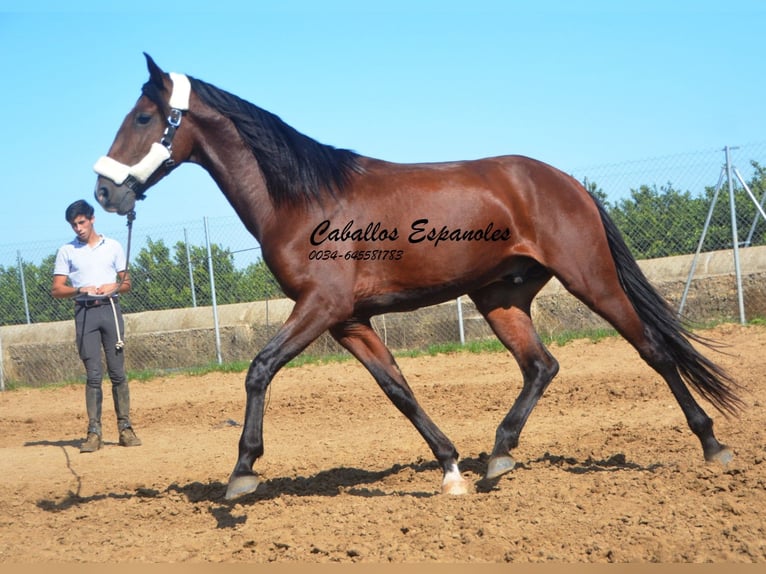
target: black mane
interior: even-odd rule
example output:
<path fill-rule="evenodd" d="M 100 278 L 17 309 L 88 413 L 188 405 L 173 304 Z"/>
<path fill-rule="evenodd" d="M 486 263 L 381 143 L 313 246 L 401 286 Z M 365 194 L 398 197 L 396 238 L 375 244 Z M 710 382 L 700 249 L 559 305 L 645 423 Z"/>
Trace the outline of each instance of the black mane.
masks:
<path fill-rule="evenodd" d="M 253 154 L 265 178 L 268 193 L 276 205 L 318 200 L 326 193 L 333 195 L 342 193 L 352 174 L 362 170 L 358 162 L 359 155 L 352 151 L 322 144 L 292 128 L 277 116 L 236 96 L 203 81 L 189 77 L 193 91 L 205 104 L 230 119 Z M 150 82 L 144 86 L 143 93 L 157 103 L 159 95 Z"/>

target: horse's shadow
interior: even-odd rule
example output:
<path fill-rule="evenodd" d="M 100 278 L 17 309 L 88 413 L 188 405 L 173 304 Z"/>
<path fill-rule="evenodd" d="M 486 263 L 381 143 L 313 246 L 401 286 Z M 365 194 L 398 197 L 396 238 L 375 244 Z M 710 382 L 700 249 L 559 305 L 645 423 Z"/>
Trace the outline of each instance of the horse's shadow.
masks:
<path fill-rule="evenodd" d="M 271 500 L 286 496 L 310 497 L 315 496 L 332 497 L 344 494 L 369 498 L 396 495 L 410 496 L 420 498 L 426 498 L 438 495 L 437 491 L 429 491 L 400 489 L 388 490 L 371 485 L 378 485 L 387 478 L 405 472 L 423 473 L 432 472 L 437 475 L 441 475 L 440 466 L 436 461 L 396 464 L 386 469 L 374 471 L 351 467 L 339 467 L 320 471 L 310 476 L 281 477 L 263 480 L 255 492 L 232 501 L 224 501 L 226 484 L 216 482 L 213 489 L 195 482 L 179 489 L 193 502 L 201 501 L 220 502 L 231 505 L 253 503 L 258 501 Z"/>
<path fill-rule="evenodd" d="M 264 480 L 255 492 L 232 501 L 224 499 L 227 485 L 219 481 L 204 483 L 195 481 L 184 485 L 173 483 L 163 490 L 148 488 L 137 488 L 134 492 L 114 493 L 101 493 L 82 497 L 79 492 L 68 491 L 67 495 L 60 500 L 41 499 L 35 505 L 45 512 L 61 512 L 84 505 L 109 499 L 126 500 L 137 498 L 150 499 L 161 498 L 169 493 L 180 493 L 191 503 L 209 503 L 208 510 L 217 522 L 217 528 L 232 528 L 247 521 L 247 516 L 236 516 L 232 511 L 239 505 L 252 505 L 260 501 L 276 499 L 284 495 L 301 496 L 336 496 L 343 494 L 366 497 L 387 496 L 392 494 L 379 488 L 370 488 L 366 486 L 378 483 L 388 477 L 410 469 L 415 472 L 440 472 L 440 466 L 435 461 L 402 465 L 398 464 L 382 471 L 369 471 L 356 468 L 342 467 L 321 471 L 310 477 L 287 477 Z M 422 497 L 436 496 L 437 492 L 407 492 L 399 490 L 395 494 Z M 70 441 L 61 441 L 60 446 L 65 446 Z M 71 441 L 76 445 L 80 441 Z"/>
<path fill-rule="evenodd" d="M 546 452 L 543 456 L 532 462 L 535 464 L 542 464 L 559 467 L 566 472 L 577 474 L 586 474 L 596 472 L 611 472 L 628 470 L 646 472 L 652 472 L 663 466 L 661 463 L 656 463 L 646 466 L 629 461 L 625 455 L 621 453 L 615 454 L 603 459 L 595 459 L 589 456 L 585 461 L 580 461 L 573 457 L 569 457 L 553 454 Z"/>
<path fill-rule="evenodd" d="M 141 487 L 132 492 L 118 493 L 105 493 L 83 496 L 71 491 L 62 499 L 56 501 L 47 499 L 39 500 L 36 505 L 44 511 L 59 512 L 90 503 L 108 499 L 160 498 L 170 493 L 182 494 L 190 503 L 209 503 L 208 511 L 217 519 L 218 528 L 230 528 L 247 520 L 246 516 L 235 516 L 232 512 L 236 507 L 253 505 L 261 501 L 277 499 L 285 495 L 303 497 L 321 496 L 332 497 L 343 494 L 364 497 L 375 497 L 396 495 L 423 498 L 438 496 L 438 491 L 405 490 L 401 488 L 393 491 L 374 486 L 387 478 L 403 472 L 423 473 L 427 471 L 440 476 L 440 467 L 436 461 L 396 464 L 384 470 L 372 471 L 350 467 L 339 467 L 321 471 L 311 476 L 282 477 L 265 480 L 260 484 L 255 492 L 230 501 L 225 499 L 227 485 L 219 480 L 206 483 L 196 481 L 181 485 L 173 483 L 163 490 Z M 628 461 L 622 453 L 599 460 L 589 458 L 583 461 L 570 457 L 547 453 L 536 459 L 517 463 L 514 472 L 532 470 L 537 466 L 554 466 L 573 474 L 622 471 L 651 472 L 662 466 L 658 464 L 644 466 Z M 489 492 L 496 489 L 501 479 L 489 480 L 483 478 L 488 458 L 487 453 L 481 453 L 478 457 L 462 459 L 460 466 L 464 476 L 475 483 L 477 492 Z M 81 441 L 59 441 L 55 443 L 42 441 L 36 444 L 47 444 L 59 446 L 76 445 Z"/>
<path fill-rule="evenodd" d="M 183 494 L 191 503 L 210 502 L 231 506 L 278 498 L 285 495 L 298 496 L 335 496 L 346 494 L 365 497 L 386 496 L 391 494 L 379 488 L 370 488 L 366 486 L 378 483 L 388 477 L 410 469 L 416 473 L 427 472 L 438 473 L 440 468 L 436 461 L 394 465 L 388 469 L 373 471 L 349 467 L 340 467 L 322 471 L 310 476 L 283 477 L 264 480 L 255 492 L 232 501 L 225 501 L 226 484 L 219 481 L 204 483 L 196 481 L 183 485 L 173 483 L 163 490 L 142 487 L 128 493 L 106 493 L 84 496 L 70 490 L 63 499 L 56 501 L 47 499 L 39 500 L 36 505 L 43 510 L 53 512 L 63 511 L 76 506 L 107 499 L 158 498 L 170 492 Z M 36 445 L 77 446 L 82 441 L 37 441 Z M 435 496 L 436 492 L 411 491 L 407 492 L 399 490 L 396 494 L 424 497 Z"/>

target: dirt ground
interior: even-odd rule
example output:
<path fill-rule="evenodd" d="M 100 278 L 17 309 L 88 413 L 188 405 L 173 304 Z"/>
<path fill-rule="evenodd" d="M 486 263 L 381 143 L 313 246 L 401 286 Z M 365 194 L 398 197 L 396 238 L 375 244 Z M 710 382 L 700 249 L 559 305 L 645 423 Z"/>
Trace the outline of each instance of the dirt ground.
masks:
<path fill-rule="evenodd" d="M 233 503 L 224 500 L 226 481 L 235 461 L 244 405 L 243 374 L 180 375 L 132 384 L 134 424 L 144 446 L 119 448 L 109 392 L 105 389 L 105 448 L 91 455 L 78 453 L 85 427 L 83 386 L 16 390 L 0 393 L 0 563 L 55 562 L 471 562 L 766 562 L 766 482 L 764 357 L 766 326 L 725 325 L 704 333 L 728 345 L 727 355 L 713 354 L 740 381 L 748 408 L 737 418 L 727 418 L 702 402 L 716 422 L 717 434 L 737 455 L 728 467 L 707 464 L 669 390 L 622 339 L 573 342 L 553 349 L 562 369 L 531 417 L 515 455 L 520 465 L 493 488 L 457 498 L 438 494 L 441 474 L 421 437 L 384 397 L 368 374 L 356 362 L 288 368 L 279 373 L 272 386 L 265 421 L 266 454 L 255 464 L 264 481 L 256 493 Z M 496 428 L 518 391 L 520 376 L 511 358 L 504 353 L 456 354 L 399 360 L 420 402 L 461 451 L 463 475 L 474 483 L 480 479 Z"/>

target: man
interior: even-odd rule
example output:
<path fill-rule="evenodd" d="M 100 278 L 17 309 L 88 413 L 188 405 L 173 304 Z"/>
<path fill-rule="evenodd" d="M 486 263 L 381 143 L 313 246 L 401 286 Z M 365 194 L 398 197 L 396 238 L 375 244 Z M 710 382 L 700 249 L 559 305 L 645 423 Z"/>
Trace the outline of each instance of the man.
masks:
<path fill-rule="evenodd" d="M 119 294 L 128 292 L 131 286 L 126 267 L 126 258 L 120 243 L 97 233 L 94 228 L 94 208 L 82 199 L 71 204 L 66 210 L 65 217 L 76 234 L 76 238 L 59 249 L 56 256 L 51 293 L 54 298 L 74 298 L 77 349 L 86 369 L 86 406 L 88 418 L 87 438 L 80 448 L 81 453 L 95 452 L 102 447 L 101 415 L 103 398 L 102 387 L 103 374 L 101 352 L 103 347 L 110 380 L 121 446 L 139 446 L 141 442 L 133 430 L 129 415 L 130 399 L 128 382 L 125 374 L 122 335 L 124 331 L 124 323 L 119 304 Z"/>

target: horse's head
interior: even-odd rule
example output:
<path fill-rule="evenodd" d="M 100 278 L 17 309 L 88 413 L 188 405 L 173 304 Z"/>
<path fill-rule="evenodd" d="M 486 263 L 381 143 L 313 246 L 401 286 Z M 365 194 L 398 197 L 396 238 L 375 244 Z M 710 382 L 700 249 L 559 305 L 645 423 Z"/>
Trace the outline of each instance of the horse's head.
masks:
<path fill-rule="evenodd" d="M 182 118 L 188 107 L 190 92 L 189 79 L 182 75 L 165 73 L 155 63 L 149 55 L 145 54 L 150 75 L 149 81 L 143 86 L 142 95 L 124 120 L 107 155 L 99 158 L 93 169 L 99 174 L 95 191 L 95 198 L 105 210 L 125 215 L 134 210 L 136 199 L 143 199 L 145 191 L 170 172 L 175 165 L 187 159 L 191 149 L 191 139 L 178 131 Z"/>

